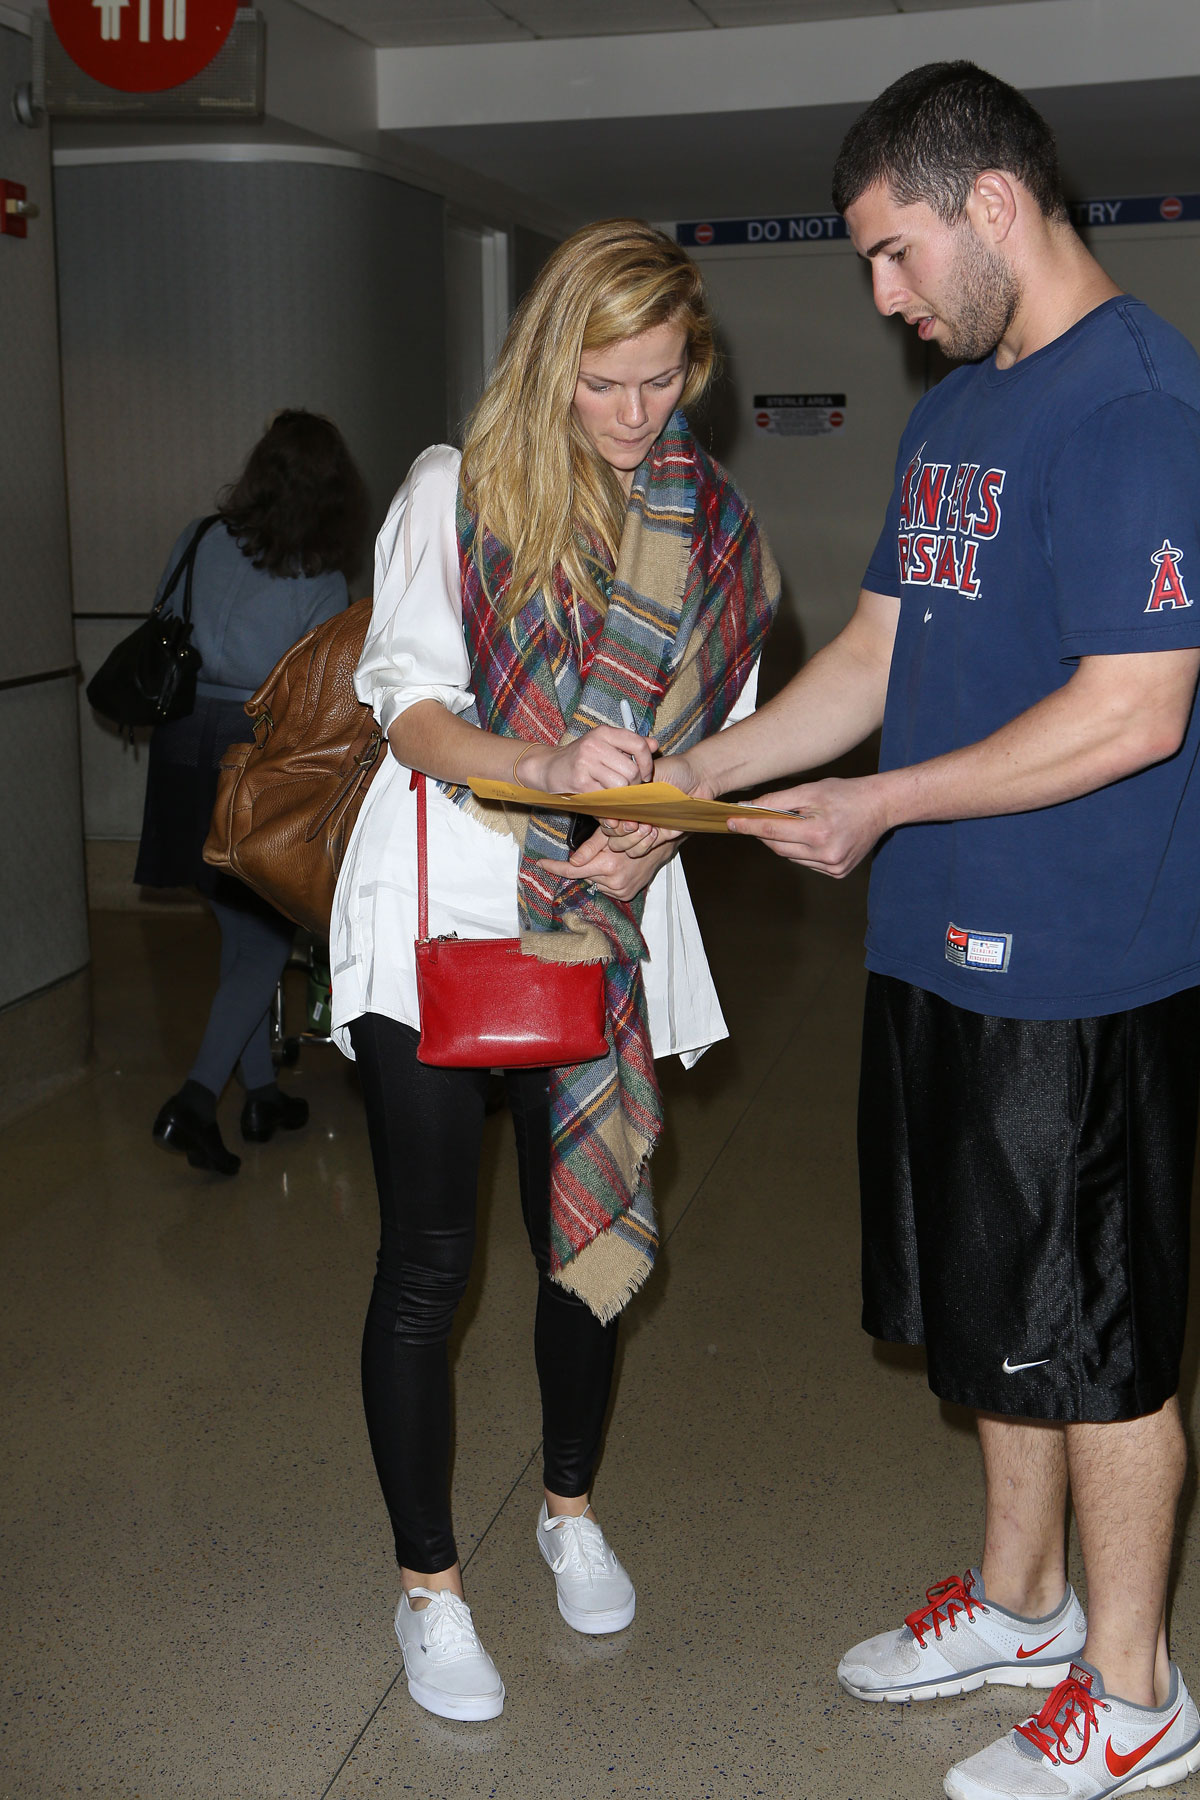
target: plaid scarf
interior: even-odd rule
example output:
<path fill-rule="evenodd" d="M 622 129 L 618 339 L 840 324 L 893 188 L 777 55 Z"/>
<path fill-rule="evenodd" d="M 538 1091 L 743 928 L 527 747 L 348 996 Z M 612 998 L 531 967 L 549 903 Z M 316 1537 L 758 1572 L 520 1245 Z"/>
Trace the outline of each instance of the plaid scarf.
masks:
<path fill-rule="evenodd" d="M 487 731 L 549 746 L 572 741 L 599 724 L 620 725 L 620 700 L 628 701 L 639 731 L 657 736 L 663 753 L 681 751 L 720 728 L 752 670 L 779 601 L 779 574 L 750 510 L 721 469 L 699 449 L 681 412 L 669 424 L 634 476 L 607 610 L 601 619 L 593 597 L 572 594 L 559 568 L 550 593 L 533 595 L 507 627 L 498 615 L 513 574 L 510 552 L 488 532 L 476 546 L 476 522 L 460 492 L 457 515 L 464 625 L 479 723 Z M 488 823 L 512 833 L 521 845 L 518 884 L 519 915 L 525 952 L 551 960 L 604 960 L 609 1049 L 606 1059 L 550 1070 L 552 1274 L 605 1321 L 617 1314 L 651 1271 L 657 1243 L 648 1161 L 663 1124 L 640 963 L 647 953 L 641 930 L 645 894 L 625 904 L 544 872 L 537 858 L 566 859 L 572 816 L 492 807 Z M 453 797 L 481 817 L 489 811 L 461 788 Z M 589 641 L 597 645 L 581 680 L 578 645 Z"/>

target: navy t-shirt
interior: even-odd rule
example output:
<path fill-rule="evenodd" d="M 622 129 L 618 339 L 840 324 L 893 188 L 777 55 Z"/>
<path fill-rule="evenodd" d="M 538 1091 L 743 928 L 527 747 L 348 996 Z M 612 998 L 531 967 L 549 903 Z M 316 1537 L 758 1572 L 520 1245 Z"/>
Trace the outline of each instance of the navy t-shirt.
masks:
<path fill-rule="evenodd" d="M 1079 656 L 1200 647 L 1200 360 L 1185 339 L 1140 303 L 1123 295 L 1106 302 L 1045 348 L 1005 370 L 988 361 L 956 370 L 917 404 L 900 445 L 896 489 L 863 586 L 902 602 L 883 726 L 881 769 L 903 767 L 978 741 L 1069 681 Z M 899 827 L 879 848 L 871 879 L 867 965 L 978 1012 L 1022 1018 L 1077 1018 L 1128 1009 L 1200 982 L 1200 711 L 1195 707 L 1182 750 L 1168 760 L 1088 795 L 1034 812 Z"/>

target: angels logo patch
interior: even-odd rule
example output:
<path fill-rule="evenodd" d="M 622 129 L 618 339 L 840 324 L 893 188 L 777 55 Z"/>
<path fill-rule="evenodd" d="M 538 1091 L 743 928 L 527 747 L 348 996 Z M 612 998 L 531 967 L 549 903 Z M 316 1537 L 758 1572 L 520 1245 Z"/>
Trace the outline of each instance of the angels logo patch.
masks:
<path fill-rule="evenodd" d="M 1145 609 L 1145 613 L 1157 613 L 1165 607 L 1182 608 L 1191 606 L 1192 602 L 1186 592 L 1179 566 L 1184 553 L 1165 539 L 1160 549 L 1152 553 L 1150 559 L 1155 571 L 1149 598 Z"/>

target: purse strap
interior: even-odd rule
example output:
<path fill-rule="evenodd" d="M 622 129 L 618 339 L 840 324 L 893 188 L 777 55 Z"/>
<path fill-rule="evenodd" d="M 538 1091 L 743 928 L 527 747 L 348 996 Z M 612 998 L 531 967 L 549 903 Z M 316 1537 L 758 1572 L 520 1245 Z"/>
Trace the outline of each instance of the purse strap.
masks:
<path fill-rule="evenodd" d="M 418 905 L 418 940 L 424 942 L 428 937 L 427 832 L 426 801 L 426 779 L 424 775 L 413 770 L 409 787 L 416 790 Z"/>
<path fill-rule="evenodd" d="M 192 588 L 195 558 L 199 544 L 204 535 L 219 520 L 220 514 L 213 514 L 201 520 L 179 562 L 174 569 L 162 594 L 152 610 L 153 615 L 160 614 L 177 587 L 181 574 L 186 573 L 182 617 L 185 624 L 190 625 L 191 617 Z"/>

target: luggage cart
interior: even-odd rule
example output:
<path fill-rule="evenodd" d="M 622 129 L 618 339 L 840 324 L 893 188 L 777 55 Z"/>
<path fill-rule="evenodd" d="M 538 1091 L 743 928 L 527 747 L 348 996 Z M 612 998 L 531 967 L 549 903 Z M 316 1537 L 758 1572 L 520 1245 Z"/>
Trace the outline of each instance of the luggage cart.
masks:
<path fill-rule="evenodd" d="M 328 944 L 301 930 L 278 984 L 271 1010 L 271 1054 L 276 1067 L 292 1067 L 297 1063 L 303 1044 L 331 1045 L 331 985 Z M 304 970 L 306 976 L 305 1025 L 300 1031 L 288 1031 L 286 993 L 285 986 L 289 970 Z"/>

